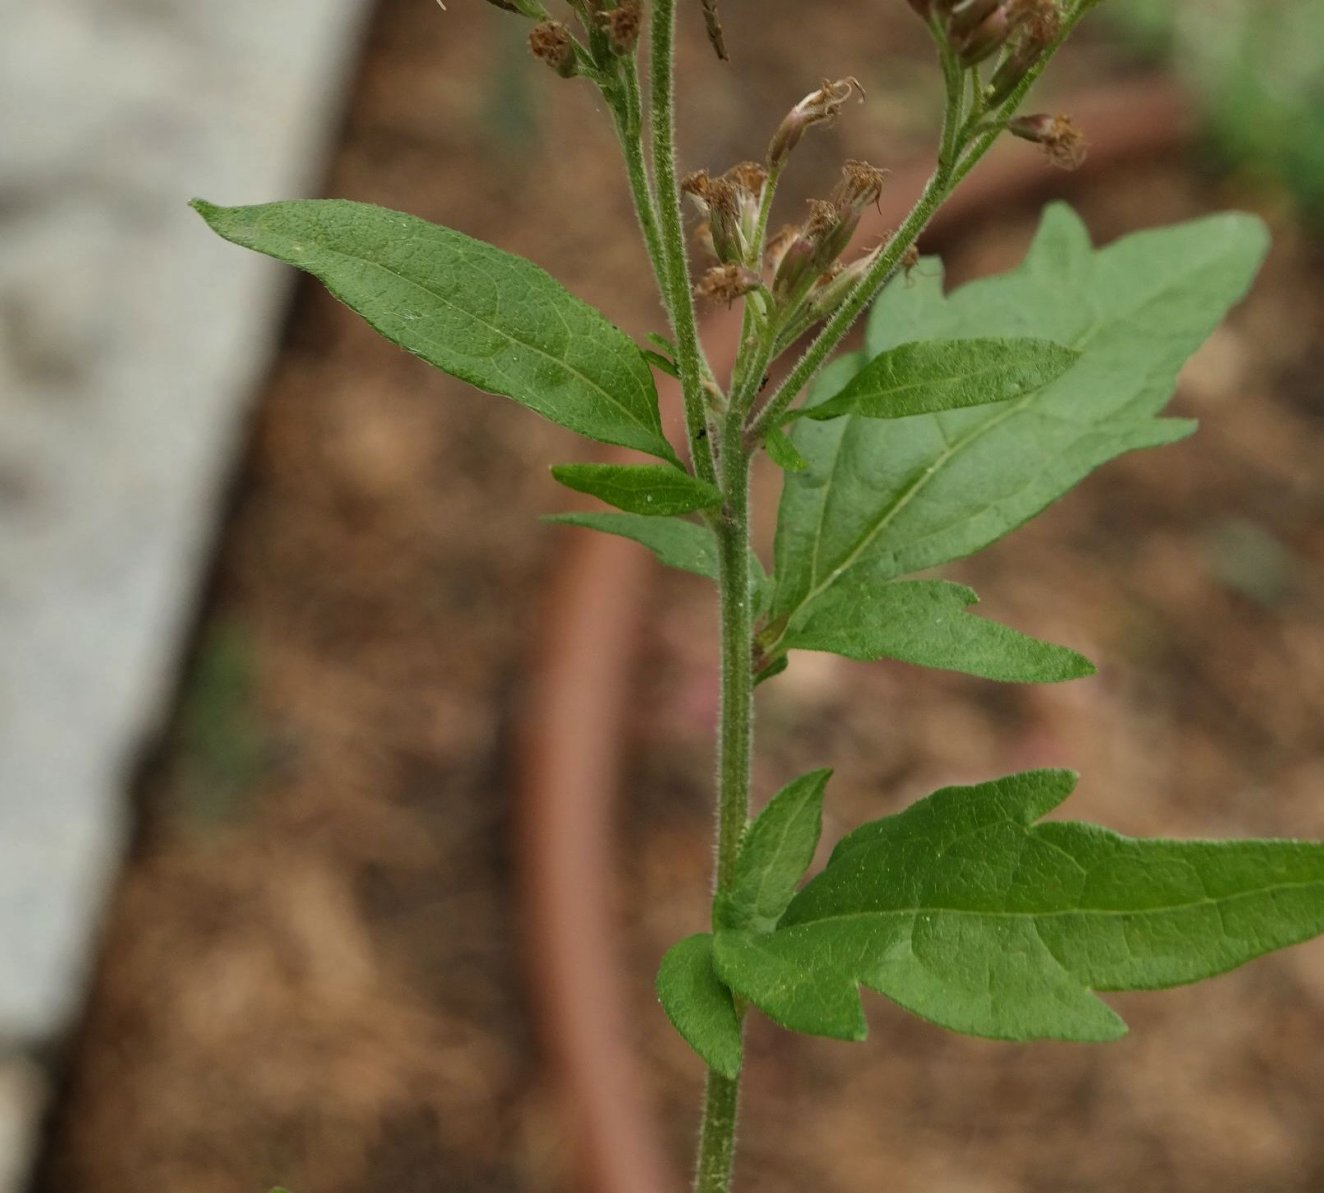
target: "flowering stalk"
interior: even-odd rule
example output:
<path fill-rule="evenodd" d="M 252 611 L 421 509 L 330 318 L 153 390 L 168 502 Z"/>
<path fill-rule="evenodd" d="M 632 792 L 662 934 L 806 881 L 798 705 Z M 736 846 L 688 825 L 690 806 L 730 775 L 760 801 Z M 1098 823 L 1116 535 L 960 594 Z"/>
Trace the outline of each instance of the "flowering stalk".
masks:
<path fill-rule="evenodd" d="M 907 0 L 935 37 L 948 95 L 936 169 L 906 221 L 880 246 L 851 261 L 845 256 L 863 211 L 885 186 L 885 172 L 855 161 L 797 225 L 767 236 L 777 179 L 806 130 L 836 118 L 860 87 L 851 79 L 825 84 L 795 106 L 775 131 L 765 161 L 684 181 L 705 216 L 713 263 L 697 289 L 707 300 L 744 303 L 742 338 L 728 391 L 713 377 L 698 342 L 673 130 L 675 0 L 652 0 L 650 164 L 644 150 L 645 111 L 636 64 L 642 0 L 568 0 L 574 26 L 551 19 L 540 0 L 490 0 L 494 7 L 533 22 L 529 46 L 557 75 L 592 82 L 611 108 L 646 246 L 675 337 L 671 358 L 648 352 L 532 263 L 449 229 L 370 205 L 327 199 L 226 209 L 195 200 L 196 210 L 222 237 L 308 270 L 391 340 L 447 372 L 523 404 L 571 431 L 654 457 L 650 464 L 583 463 L 553 469 L 556 480 L 622 510 L 565 518 L 642 541 L 666 561 L 716 578 L 721 631 L 713 930 L 681 940 L 663 959 L 656 988 L 669 1017 L 709 1068 L 694 1185 L 697 1193 L 730 1193 L 746 1006 L 791 1030 L 840 1039 L 863 1038 L 862 985 L 951 1030 L 1001 1039 L 1113 1040 L 1125 1025 L 1093 992 L 1182 985 L 1324 931 L 1324 842 L 1142 842 L 1069 822 L 1036 823 L 1071 791 L 1069 772 L 1037 771 L 936 793 L 908 810 L 861 827 L 805 887 L 820 836 L 826 770 L 796 778 L 748 821 L 754 684 L 787 666 L 789 649 L 827 650 L 856 659 L 894 658 L 1010 682 L 1057 682 L 1093 673 L 1088 659 L 967 613 L 975 595 L 959 584 L 901 577 L 983 547 L 1067 491 L 1074 479 L 1125 449 L 1174 441 L 1189 428 L 1156 415 L 1185 358 L 1246 288 L 1267 247 L 1264 229 L 1251 217 L 1227 216 L 1153 234 L 1117 256 L 1127 268 L 1073 268 L 1065 285 L 1059 245 L 1090 253 L 1077 218 L 1058 206 L 1015 281 L 989 280 L 974 303 L 916 312 L 916 322 L 964 334 L 919 336 L 849 365 L 843 386 L 808 409 L 789 408 L 893 272 L 915 261 L 915 240 L 934 212 L 1003 131 L 1038 144 L 1061 166 L 1079 163 L 1083 142 L 1066 117 L 1016 114 L 1025 93 L 1092 0 Z M 787 473 L 774 573 L 766 582 L 750 547 L 749 481 L 752 456 L 761 446 Z M 681 378 L 692 472 L 664 436 L 652 364 Z M 760 402 L 768 367 L 801 333 L 823 325 L 784 382 Z M 1005 326 L 1008 302 L 1025 329 L 1088 325 L 1091 333 L 1069 340 L 976 332 Z M 895 468 L 897 437 L 878 420 L 927 418 Z M 842 421 L 839 435 L 784 434 L 788 417 Z M 952 446 L 941 416 L 962 409 L 970 417 Z M 722 49 L 714 0 L 705 0 L 710 34 Z"/>

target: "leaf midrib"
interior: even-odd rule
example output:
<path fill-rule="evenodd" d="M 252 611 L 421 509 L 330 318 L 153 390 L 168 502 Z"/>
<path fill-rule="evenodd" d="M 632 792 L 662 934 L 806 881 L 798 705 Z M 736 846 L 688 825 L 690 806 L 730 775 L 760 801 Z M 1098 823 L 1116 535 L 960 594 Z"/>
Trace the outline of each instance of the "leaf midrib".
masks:
<path fill-rule="evenodd" d="M 984 433 L 1026 408 L 1045 387 L 1040 386 L 1019 398 L 1007 402 L 1005 412 L 979 423 L 962 439 L 944 449 L 939 458 L 914 480 L 863 534 L 841 563 L 835 567 L 783 616 L 788 626 L 798 614 L 855 564 L 872 543 L 927 484 L 935 476 L 960 452 Z M 1184 288 L 1187 278 L 1201 273 L 1213 263 L 1212 255 L 1181 275 L 1151 291 L 1136 296 L 1134 302 L 1109 312 L 1107 317 L 1097 317 L 1089 328 L 1068 346 L 1083 356 L 1092 340 L 1110 323 L 1134 317 L 1137 312 L 1162 300 L 1164 295 Z M 817 575 L 823 525 L 827 516 L 828 500 L 846 437 L 844 429 L 835 447 L 820 509 L 811 562 L 811 576 Z M 845 418 L 862 417 L 847 414 Z"/>
<path fill-rule="evenodd" d="M 937 906 L 919 906 L 836 913 L 796 922 L 779 929 L 774 935 L 790 932 L 798 928 L 894 916 L 941 915 L 977 916 L 983 918 L 1040 921 L 1068 917 L 1139 917 L 1170 914 L 1206 906 L 1218 907 L 1241 899 L 1274 895 L 1281 892 L 1309 888 L 1324 888 L 1324 879 L 1310 881 L 1279 883 L 1222 897 L 1205 896 L 1188 901 L 1136 909 L 1067 908 L 1054 911 L 1003 911 Z"/>

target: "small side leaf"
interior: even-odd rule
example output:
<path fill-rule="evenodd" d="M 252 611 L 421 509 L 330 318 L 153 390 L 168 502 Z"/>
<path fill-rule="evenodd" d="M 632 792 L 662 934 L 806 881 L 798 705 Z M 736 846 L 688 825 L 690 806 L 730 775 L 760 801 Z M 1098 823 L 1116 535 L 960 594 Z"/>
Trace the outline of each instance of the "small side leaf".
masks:
<path fill-rule="evenodd" d="M 664 565 L 693 573 L 715 581 L 717 577 L 717 552 L 713 533 L 707 526 L 677 518 L 658 518 L 630 513 L 588 512 L 545 516 L 543 521 L 586 528 L 634 540 L 651 550 Z"/>
<path fill-rule="evenodd" d="M 740 849 L 731 886 L 715 900 L 715 921 L 722 928 L 760 933 L 772 931 L 794 895 L 795 889 L 811 863 L 821 832 L 823 796 L 831 771 L 824 768 L 797 778 L 776 794 L 748 829 Z"/>
<path fill-rule="evenodd" d="M 739 1075 L 742 1057 L 741 1028 L 730 993 L 717 976 L 712 959 L 712 936 L 705 933 L 686 938 L 671 948 L 662 960 L 656 980 L 656 989 L 663 1008 L 672 1024 L 709 1067 L 731 1080 Z"/>
<path fill-rule="evenodd" d="M 644 349 L 642 353 L 645 359 L 660 371 L 671 378 L 679 380 L 680 376 L 678 367 L 672 358 L 652 350 Z"/>
<path fill-rule="evenodd" d="M 1028 395 L 1059 379 L 1075 362 L 1081 353 L 1046 340 L 1029 338 L 980 338 L 960 340 L 926 340 L 902 344 L 876 355 L 833 399 L 797 413 L 819 421 L 851 414 L 871 418 L 899 418 L 1008 401 Z"/>
<path fill-rule="evenodd" d="M 716 507 L 722 501 L 721 492 L 714 486 L 669 465 L 642 465 L 636 466 L 586 463 L 554 466 L 551 473 L 559 483 L 573 490 L 588 494 L 629 513 L 654 517 L 674 516 Z"/>
<path fill-rule="evenodd" d="M 973 616 L 965 610 L 979 601 L 977 595 L 967 587 L 944 581 L 901 581 L 872 585 L 860 582 L 859 576 L 850 574 L 824 592 L 783 638 L 780 647 L 831 652 L 864 662 L 888 658 L 918 665 L 960 672 L 1002 682 L 1035 683 L 1059 682 L 1094 675 L 1096 669 L 1086 658 L 1068 648 L 1046 643 L 995 622 Z"/>
<path fill-rule="evenodd" d="M 713 947 L 720 979 L 786 1028 L 857 1040 L 865 1027 L 856 987 L 868 986 L 925 1019 L 957 1032 L 1000 1039 L 1112 1040 L 1125 1032 L 1125 1024 L 1093 992 L 1159 989 L 1201 980 L 1324 932 L 1324 844 L 1283 841 L 1186 842 L 1130 839 L 1089 824 L 1039 821 L 1069 795 L 1077 778 L 1065 771 L 1033 771 L 973 786 L 945 788 L 896 815 L 863 826 L 840 842 L 825 869 L 795 896 L 772 934 L 719 931 Z"/>
<path fill-rule="evenodd" d="M 770 459 L 783 471 L 793 473 L 802 472 L 808 467 L 808 463 L 796 449 L 789 436 L 779 428 L 773 427 L 764 439 L 764 447 Z"/>
<path fill-rule="evenodd" d="M 634 448 L 674 463 L 676 455 L 662 433 L 657 396 L 650 370 L 638 347 L 596 310 L 576 298 L 531 262 L 455 231 L 375 205 L 338 200 L 310 200 L 224 208 L 196 199 L 192 205 L 219 236 L 312 273 L 387 339 L 437 367 L 484 390 L 512 398 L 554 422 L 598 441 Z"/>

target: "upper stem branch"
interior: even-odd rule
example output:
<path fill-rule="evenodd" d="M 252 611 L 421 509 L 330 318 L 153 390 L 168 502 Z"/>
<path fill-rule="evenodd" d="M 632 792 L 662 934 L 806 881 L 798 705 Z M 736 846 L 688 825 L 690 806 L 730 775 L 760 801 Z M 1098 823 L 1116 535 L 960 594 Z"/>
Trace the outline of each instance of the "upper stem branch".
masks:
<path fill-rule="evenodd" d="M 677 174 L 674 129 L 674 72 L 675 0 L 653 0 L 651 29 L 651 118 L 653 167 L 656 173 L 663 259 L 668 282 L 665 288 L 677 350 L 677 362 L 684 400 L 689 447 L 696 472 L 704 480 L 716 481 L 716 475 L 703 384 L 704 368 L 697 331 L 694 303 L 686 253 Z"/>

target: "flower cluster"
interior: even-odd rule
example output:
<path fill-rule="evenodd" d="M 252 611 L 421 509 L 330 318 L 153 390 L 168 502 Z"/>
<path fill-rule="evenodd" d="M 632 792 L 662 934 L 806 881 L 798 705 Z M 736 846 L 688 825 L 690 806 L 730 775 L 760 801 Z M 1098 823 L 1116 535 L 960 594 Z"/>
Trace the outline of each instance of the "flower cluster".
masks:
<path fill-rule="evenodd" d="M 939 38 L 944 41 L 962 67 L 973 68 L 1001 52 L 1001 56 L 985 92 L 987 101 L 996 104 L 1007 98 L 1024 77 L 1051 47 L 1061 32 L 1062 18 L 1058 0 L 909 0 L 911 7 L 930 24 Z"/>
<path fill-rule="evenodd" d="M 757 291 L 764 296 L 764 314 L 789 336 L 830 314 L 875 260 L 877 249 L 846 266 L 842 261 L 866 207 L 878 203 L 886 172 L 861 161 L 848 161 L 828 198 L 811 200 L 806 218 L 767 238 L 766 223 L 773 184 L 806 128 L 832 120 L 860 87 L 854 78 L 825 84 L 794 107 L 782 123 L 769 146 L 768 165 L 744 162 L 716 178 L 701 170 L 686 177 L 680 184 L 705 219 L 696 233 L 701 244 L 718 263 L 706 272 L 696 290 L 702 296 L 726 303 Z"/>
<path fill-rule="evenodd" d="M 539 22 L 531 31 L 529 41 L 533 56 L 549 65 L 558 75 L 567 78 L 583 75 L 599 78 L 613 69 L 613 60 L 634 54 L 642 27 L 642 0 L 569 0 L 587 37 L 587 44 L 581 44 L 566 24 L 552 18 L 540 0 L 487 0 L 494 6 Z"/>

